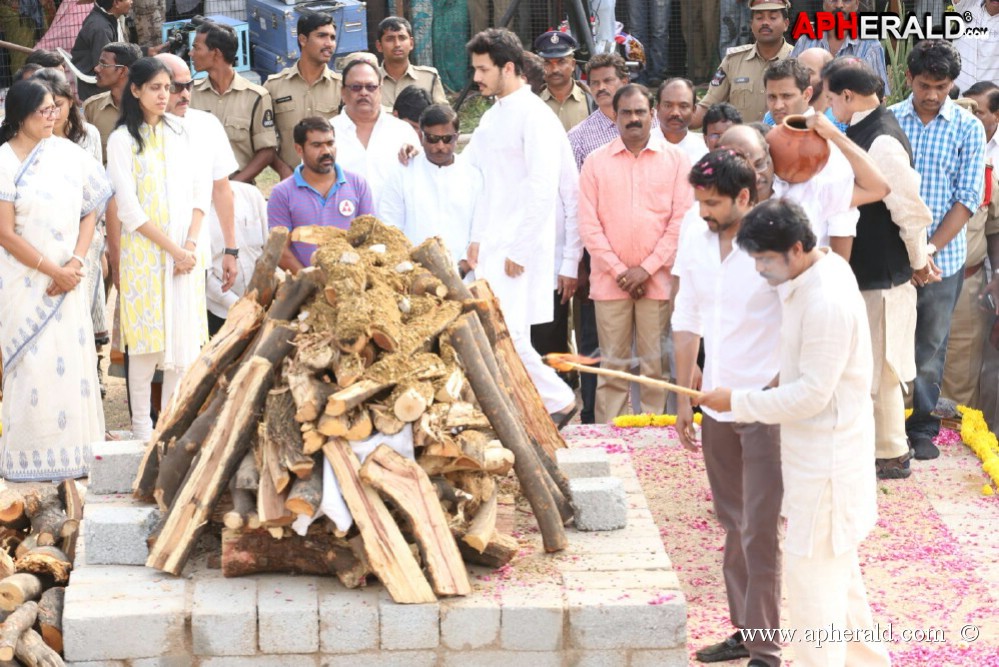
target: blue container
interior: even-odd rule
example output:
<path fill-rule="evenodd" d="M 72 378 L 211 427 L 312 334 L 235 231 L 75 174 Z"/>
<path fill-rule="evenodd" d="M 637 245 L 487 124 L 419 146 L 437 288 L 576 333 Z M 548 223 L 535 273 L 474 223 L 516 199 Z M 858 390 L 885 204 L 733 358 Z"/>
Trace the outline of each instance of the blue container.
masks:
<path fill-rule="evenodd" d="M 275 74 L 292 65 L 296 62 L 295 58 L 289 61 L 286 55 L 277 54 L 268 49 L 264 46 L 259 44 L 252 44 L 251 47 L 253 67 L 254 71 L 258 72 L 264 81 L 268 76 Z"/>
<path fill-rule="evenodd" d="M 298 13 L 304 10 L 333 15 L 337 38 L 335 56 L 367 50 L 367 28 L 366 3 L 359 0 L 321 0 L 290 5 L 281 0 L 247 0 L 247 15 L 251 41 L 255 47 L 263 47 L 272 53 L 281 55 L 292 64 L 300 57 L 297 30 Z"/>
<path fill-rule="evenodd" d="M 250 71 L 250 34 L 248 22 L 239 20 L 223 15 L 211 15 L 204 18 L 215 23 L 231 26 L 236 33 L 238 42 L 234 68 L 238 72 Z M 187 20 L 171 21 L 162 24 L 162 42 L 166 41 L 173 30 L 185 26 L 191 22 Z M 193 46 L 196 31 L 191 30 L 188 34 L 189 45 Z M 203 78 L 207 73 L 195 73 L 192 65 L 192 75 L 196 78 Z"/>

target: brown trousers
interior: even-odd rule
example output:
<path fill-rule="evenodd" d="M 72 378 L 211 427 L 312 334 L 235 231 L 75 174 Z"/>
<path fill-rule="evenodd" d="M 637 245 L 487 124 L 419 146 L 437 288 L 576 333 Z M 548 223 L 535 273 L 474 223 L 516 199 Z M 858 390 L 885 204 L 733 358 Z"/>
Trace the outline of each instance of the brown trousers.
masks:
<path fill-rule="evenodd" d="M 764 629 L 780 627 L 782 522 L 780 514 L 783 491 L 780 457 L 780 426 L 749 423 L 719 422 L 704 414 L 702 426 L 703 455 L 717 517 L 725 531 L 723 570 L 731 621 L 736 628 Z M 780 664 L 780 644 L 776 641 L 744 641 L 752 657 L 776 666 Z"/>

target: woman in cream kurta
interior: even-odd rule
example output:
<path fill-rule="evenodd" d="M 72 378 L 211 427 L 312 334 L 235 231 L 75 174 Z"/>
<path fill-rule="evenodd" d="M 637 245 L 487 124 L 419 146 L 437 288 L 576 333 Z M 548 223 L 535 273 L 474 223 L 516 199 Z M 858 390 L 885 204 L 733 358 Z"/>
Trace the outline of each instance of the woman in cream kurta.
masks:
<path fill-rule="evenodd" d="M 171 83 L 167 67 L 153 58 L 142 58 L 131 67 L 129 84 L 122 101 L 122 121 L 108 139 L 108 172 L 115 187 L 118 216 L 121 222 L 120 299 L 121 334 L 130 355 L 129 380 L 133 438 L 148 439 L 153 431 L 150 416 L 150 383 L 158 365 L 164 369 L 164 401 L 168 401 L 183 372 L 196 358 L 207 337 L 205 277 L 209 249 L 196 246 L 202 220 L 209 207 L 212 182 L 204 160 L 200 160 L 181 119 L 164 113 Z"/>

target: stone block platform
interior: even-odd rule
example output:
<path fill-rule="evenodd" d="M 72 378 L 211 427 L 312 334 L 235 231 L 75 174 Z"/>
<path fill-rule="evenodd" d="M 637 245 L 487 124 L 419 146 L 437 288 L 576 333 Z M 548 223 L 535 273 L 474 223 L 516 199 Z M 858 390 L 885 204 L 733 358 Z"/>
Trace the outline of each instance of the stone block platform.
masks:
<path fill-rule="evenodd" d="M 180 578 L 138 565 L 95 565 L 85 556 L 88 547 L 84 539 L 66 595 L 64 617 L 66 664 L 77 667 L 397 667 L 445 665 L 484 667 L 509 665 L 603 667 L 686 666 L 686 603 L 627 453 L 610 453 L 610 474 L 622 482 L 627 501 L 627 527 L 621 530 L 583 533 L 570 528 L 568 551 L 545 556 L 531 516 L 517 524 L 525 556 L 497 572 L 472 567 L 473 595 L 420 605 L 396 605 L 379 584 L 348 591 L 334 578 L 266 574 L 230 580 L 194 561 Z"/>

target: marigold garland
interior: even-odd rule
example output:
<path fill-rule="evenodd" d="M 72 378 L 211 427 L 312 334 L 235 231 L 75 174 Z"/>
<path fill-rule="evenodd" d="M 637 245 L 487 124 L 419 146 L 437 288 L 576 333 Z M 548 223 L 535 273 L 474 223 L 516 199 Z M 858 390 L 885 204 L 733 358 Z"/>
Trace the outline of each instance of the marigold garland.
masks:
<path fill-rule="evenodd" d="M 656 415 L 650 414 L 640 414 L 638 415 L 622 415 L 613 419 L 613 425 L 617 427 L 626 428 L 660 427 L 675 426 L 677 418 L 677 415 L 663 414 Z M 701 424 L 701 413 L 694 413 L 694 423 Z"/>

